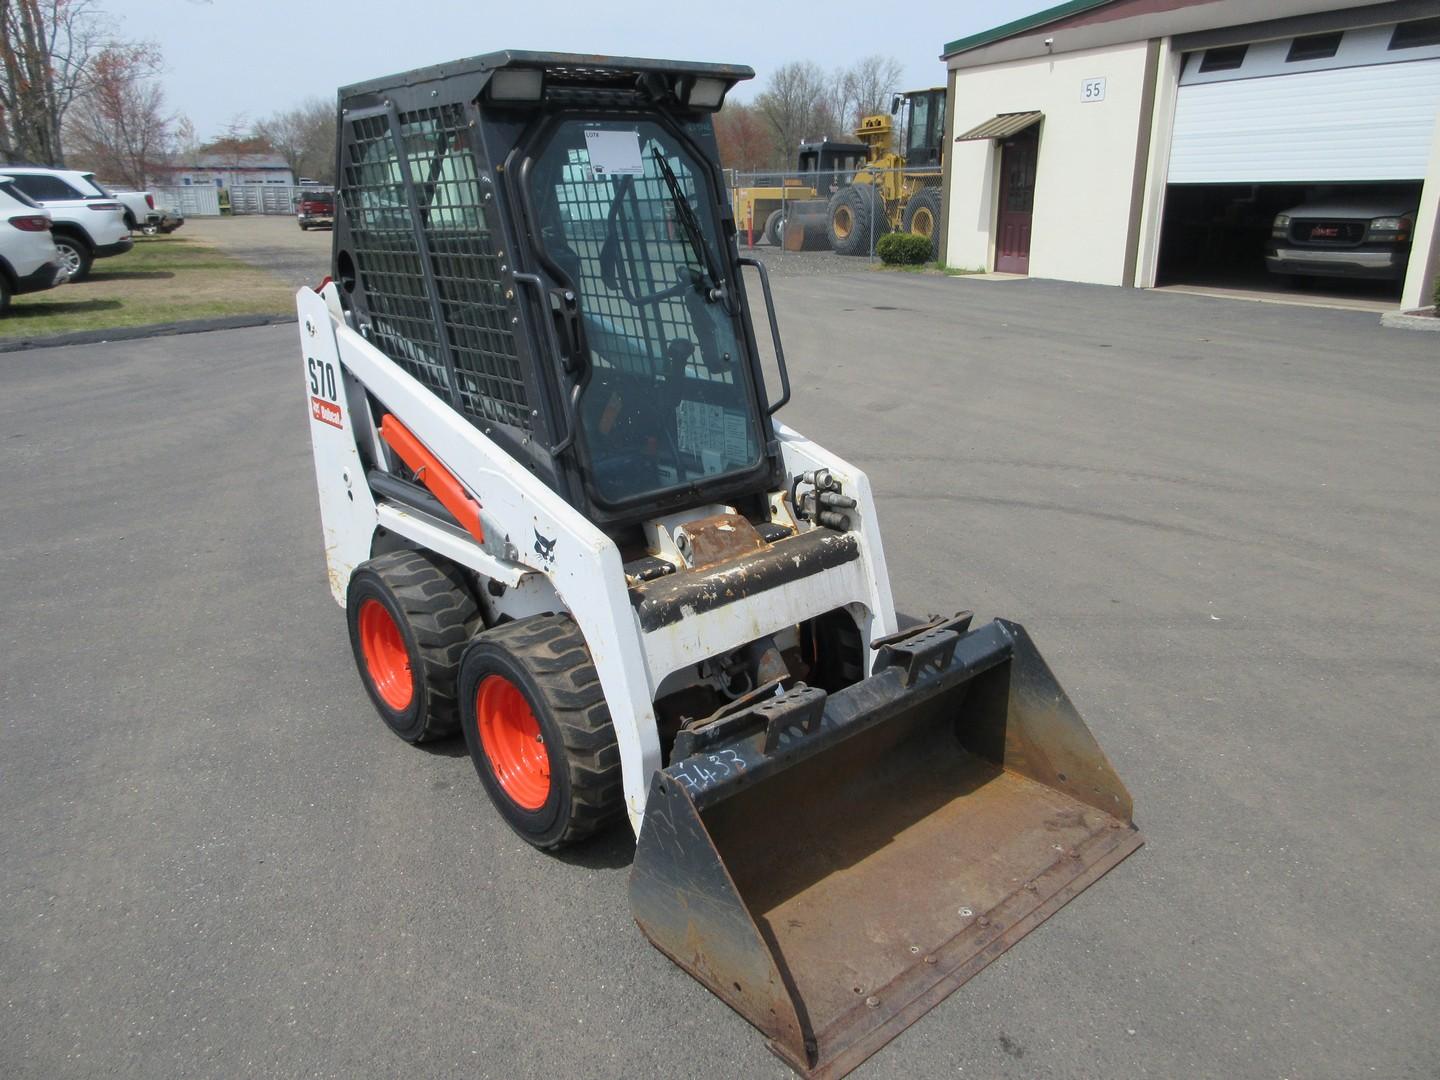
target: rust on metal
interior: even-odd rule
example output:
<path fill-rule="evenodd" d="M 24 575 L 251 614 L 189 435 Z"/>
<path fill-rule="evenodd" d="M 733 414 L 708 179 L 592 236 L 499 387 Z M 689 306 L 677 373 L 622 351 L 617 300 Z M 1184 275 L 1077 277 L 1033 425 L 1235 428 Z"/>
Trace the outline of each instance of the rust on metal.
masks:
<path fill-rule="evenodd" d="M 741 515 L 733 513 L 722 513 L 686 522 L 677 531 L 677 542 L 683 544 L 682 549 L 692 569 L 704 568 L 735 559 L 765 547 L 765 542 L 751 522 Z"/>

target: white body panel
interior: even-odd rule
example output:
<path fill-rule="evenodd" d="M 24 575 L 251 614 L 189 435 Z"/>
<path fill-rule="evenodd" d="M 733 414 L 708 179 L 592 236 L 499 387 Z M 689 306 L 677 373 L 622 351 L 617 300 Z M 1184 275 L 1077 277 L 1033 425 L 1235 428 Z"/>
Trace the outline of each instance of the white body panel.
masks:
<path fill-rule="evenodd" d="M 1170 184 L 1423 180 L 1440 102 L 1440 58 L 1248 78 L 1197 82 L 1179 87 L 1167 178 Z"/>
<path fill-rule="evenodd" d="M 58 254 L 50 231 L 33 232 L 12 227 L 8 224 L 10 218 L 36 216 L 51 217 L 50 213 L 44 209 L 30 207 L 0 190 L 0 225 L 0 257 L 6 261 L 17 278 L 26 278 L 47 264 L 58 265 Z"/>
<path fill-rule="evenodd" d="M 57 170 L 34 167 L 16 167 L 0 165 L 0 174 L 19 181 L 18 186 L 27 192 L 27 178 L 40 176 L 63 183 L 74 197 L 59 197 L 58 193 L 53 195 L 31 194 L 32 199 L 50 212 L 54 222 L 72 224 L 82 230 L 94 246 L 105 247 L 120 243 L 130 235 L 118 199 L 101 195 L 98 189 L 81 173 L 69 170 Z M 114 210 L 98 210 L 91 207 L 93 202 L 115 203 Z"/>
<path fill-rule="evenodd" d="M 829 468 L 859 505 L 851 513 L 861 556 L 853 561 L 643 634 L 633 610 L 619 550 L 607 536 L 451 408 L 344 323 L 333 283 L 322 296 L 303 288 L 297 296 L 306 387 L 331 593 L 342 606 L 353 568 L 370 557 L 376 527 L 380 525 L 482 575 L 510 585 L 500 605 L 511 616 L 561 609 L 569 612 L 583 633 L 605 695 L 621 756 L 624 792 L 632 827 L 638 831 L 652 774 L 663 765 L 654 708 L 654 694 L 666 676 L 819 614 L 845 606 L 856 616 L 869 659 L 869 640 L 897 628 L 870 490 L 865 475 L 783 425 L 775 425 L 788 472 Z M 480 502 L 485 543 L 415 510 L 372 499 L 356 443 L 374 447 L 374 425 L 360 385 L 402 422 Z M 324 364 L 335 364 L 335 396 L 328 395 Z M 322 374 L 311 382 L 312 360 Z"/>

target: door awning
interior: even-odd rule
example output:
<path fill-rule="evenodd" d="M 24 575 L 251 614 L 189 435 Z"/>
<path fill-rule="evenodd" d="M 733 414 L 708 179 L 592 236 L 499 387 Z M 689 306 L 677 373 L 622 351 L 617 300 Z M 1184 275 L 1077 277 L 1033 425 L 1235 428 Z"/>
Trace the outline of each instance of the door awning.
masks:
<path fill-rule="evenodd" d="M 955 142 L 1003 138 L 1008 138 L 1038 123 L 1043 117 L 1043 113 L 1039 111 L 1002 113 L 955 137 Z"/>

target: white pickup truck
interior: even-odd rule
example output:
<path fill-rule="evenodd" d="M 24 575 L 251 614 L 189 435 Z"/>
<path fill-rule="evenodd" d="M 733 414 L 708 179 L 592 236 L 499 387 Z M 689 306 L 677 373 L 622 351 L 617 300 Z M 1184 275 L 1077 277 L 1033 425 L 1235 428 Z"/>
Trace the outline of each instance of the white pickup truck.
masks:
<path fill-rule="evenodd" d="M 148 236 L 157 233 L 162 220 L 162 214 L 156 207 L 154 196 L 148 191 L 123 190 L 122 186 L 102 184 L 93 173 L 86 172 L 81 174 L 99 193 L 121 203 L 124 210 L 125 223 L 132 232 L 141 232 Z"/>

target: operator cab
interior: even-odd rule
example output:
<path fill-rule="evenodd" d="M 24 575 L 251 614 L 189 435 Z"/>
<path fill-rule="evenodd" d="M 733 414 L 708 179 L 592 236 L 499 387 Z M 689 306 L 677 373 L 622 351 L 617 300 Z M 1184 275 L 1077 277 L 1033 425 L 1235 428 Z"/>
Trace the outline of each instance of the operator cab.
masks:
<path fill-rule="evenodd" d="M 894 96 L 890 113 L 894 115 L 904 109 L 904 156 L 907 167 L 928 166 L 938 168 L 942 163 L 945 122 L 946 90 L 942 87 L 923 90 L 907 91 Z"/>
<path fill-rule="evenodd" d="M 863 143 L 835 142 L 826 139 L 815 142 L 801 142 L 798 154 L 797 170 L 805 180 L 805 186 L 813 188 L 818 194 L 827 195 L 852 182 L 855 174 L 867 161 L 866 147 Z"/>
<path fill-rule="evenodd" d="M 782 482 L 782 467 L 752 329 L 711 117 L 733 84 L 754 74 L 745 67 L 514 51 L 491 54 L 342 89 L 335 276 L 355 328 L 599 526 L 616 532 L 661 515 L 718 503 L 764 513 L 766 493 Z"/>

